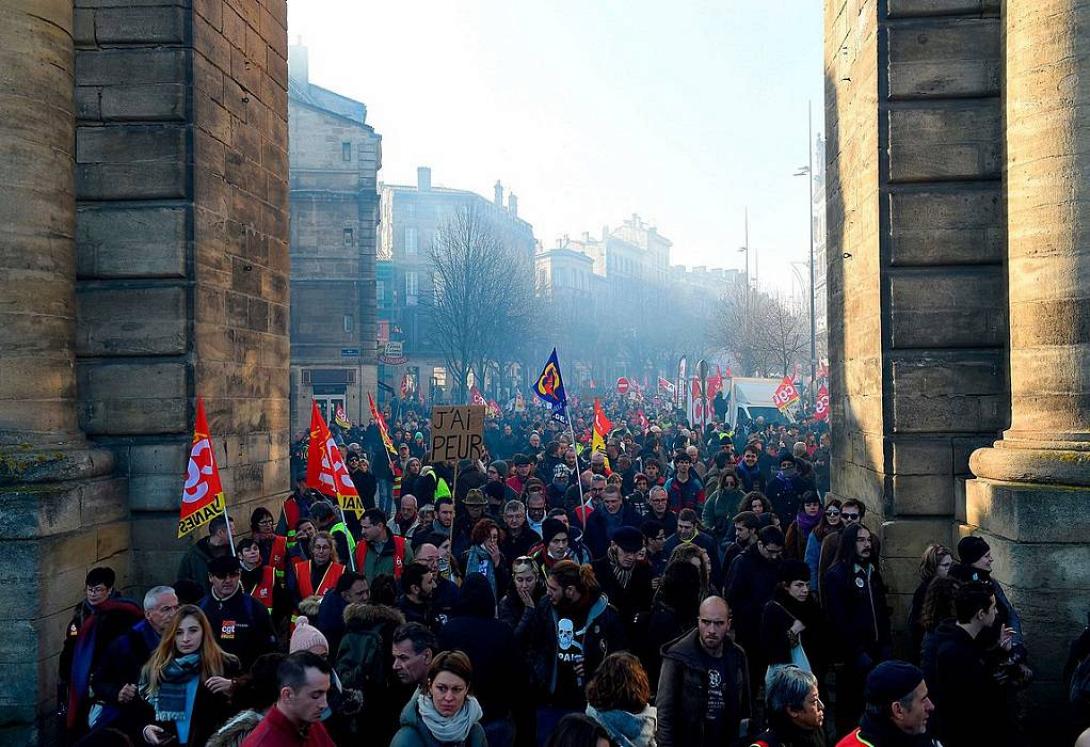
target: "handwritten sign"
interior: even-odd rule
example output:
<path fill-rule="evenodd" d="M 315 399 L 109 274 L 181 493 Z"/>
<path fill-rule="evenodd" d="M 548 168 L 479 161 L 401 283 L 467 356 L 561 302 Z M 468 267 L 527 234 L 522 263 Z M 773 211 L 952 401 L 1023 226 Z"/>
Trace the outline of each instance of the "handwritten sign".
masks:
<path fill-rule="evenodd" d="M 483 453 L 483 437 L 485 406 L 477 405 L 465 405 L 461 406 L 435 406 L 432 411 L 431 462 L 467 459 L 479 459 Z"/>

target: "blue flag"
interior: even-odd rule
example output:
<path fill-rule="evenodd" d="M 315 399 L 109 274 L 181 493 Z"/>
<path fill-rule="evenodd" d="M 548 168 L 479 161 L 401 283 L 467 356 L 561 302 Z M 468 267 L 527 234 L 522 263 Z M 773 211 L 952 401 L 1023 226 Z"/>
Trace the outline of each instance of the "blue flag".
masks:
<path fill-rule="evenodd" d="M 556 349 L 554 348 L 533 388 L 534 393 L 542 400 L 552 406 L 554 410 L 554 415 L 563 415 L 566 407 L 566 395 L 557 357 Z"/>

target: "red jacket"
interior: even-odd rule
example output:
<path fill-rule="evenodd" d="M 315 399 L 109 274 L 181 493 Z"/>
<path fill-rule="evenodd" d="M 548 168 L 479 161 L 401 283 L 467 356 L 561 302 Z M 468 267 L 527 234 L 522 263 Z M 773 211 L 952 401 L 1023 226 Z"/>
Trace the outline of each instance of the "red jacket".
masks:
<path fill-rule="evenodd" d="M 274 705 L 267 713 L 254 731 L 249 734 L 242 743 L 242 747 L 336 747 L 321 722 L 310 724 L 303 733 Z"/>

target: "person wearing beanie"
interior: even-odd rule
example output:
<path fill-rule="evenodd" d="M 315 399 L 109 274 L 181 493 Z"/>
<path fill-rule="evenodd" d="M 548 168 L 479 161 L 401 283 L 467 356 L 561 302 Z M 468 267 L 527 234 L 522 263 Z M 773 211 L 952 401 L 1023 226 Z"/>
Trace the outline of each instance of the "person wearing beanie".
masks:
<path fill-rule="evenodd" d="M 899 660 L 884 661 L 873 669 L 866 678 L 864 696 L 866 709 L 858 727 L 838 742 L 836 747 L 941 747 L 940 743 L 928 735 L 927 730 L 929 718 L 934 709 L 922 671 L 913 665 Z"/>
<path fill-rule="evenodd" d="M 764 605 L 761 624 L 761 642 L 768 665 L 765 684 L 767 690 L 775 671 L 791 666 L 820 676 L 824 668 L 819 666 L 827 638 L 823 617 L 815 596 L 811 594 L 809 583 L 811 578 L 809 566 L 803 560 L 789 559 L 781 562 L 778 582 L 773 598 Z"/>
<path fill-rule="evenodd" d="M 301 615 L 296 620 L 295 629 L 291 636 L 289 646 L 289 653 L 295 653 L 299 651 L 309 651 L 325 658 L 329 652 L 329 644 L 323 633 L 316 627 L 310 624 L 307 616 Z"/>
<path fill-rule="evenodd" d="M 651 611 L 653 595 L 652 574 L 649 564 L 639 557 L 645 546 L 642 532 L 633 526 L 622 526 L 613 533 L 605 556 L 593 562 L 592 567 L 604 595 L 617 610 L 631 641 L 635 630 L 634 624 L 637 615 Z"/>
<path fill-rule="evenodd" d="M 1033 675 L 1025 663 L 1027 653 L 1024 640 L 1020 615 L 1008 599 L 1002 587 L 991 575 L 993 560 L 990 547 L 982 537 L 970 535 L 960 539 L 957 548 L 959 562 L 950 569 L 949 575 L 963 583 L 980 582 L 990 586 L 996 600 L 998 611 L 995 621 L 980 636 L 980 644 L 986 647 L 997 645 L 1005 627 L 1012 629 L 1011 656 L 1018 669 L 1017 678 L 1027 680 Z"/>
<path fill-rule="evenodd" d="M 551 567 L 562 560 L 573 559 L 570 543 L 570 533 L 567 524 L 558 518 L 550 517 L 545 520 L 542 525 L 542 543 L 531 551 L 530 556 L 536 566 L 543 573 L 547 572 Z"/>

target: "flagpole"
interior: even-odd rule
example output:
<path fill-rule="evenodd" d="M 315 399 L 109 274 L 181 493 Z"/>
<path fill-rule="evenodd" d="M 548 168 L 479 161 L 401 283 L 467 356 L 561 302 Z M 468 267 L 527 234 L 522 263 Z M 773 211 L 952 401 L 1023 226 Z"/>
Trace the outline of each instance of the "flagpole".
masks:
<path fill-rule="evenodd" d="M 231 530 L 230 518 L 228 514 L 226 497 L 224 500 L 224 515 L 230 550 L 233 557 L 237 555 L 233 541 L 233 538 Z"/>
<path fill-rule="evenodd" d="M 338 510 L 340 514 L 341 523 L 345 528 L 346 534 L 351 535 L 351 531 L 348 529 L 343 508 L 340 501 L 340 496 L 336 497 Z M 349 565 L 350 572 L 356 573 L 356 569 L 354 559 L 354 554 L 351 547 L 348 547 Z M 360 498 L 361 502 L 362 504 L 362 498 Z"/>
<path fill-rule="evenodd" d="M 576 456 L 576 473 L 580 510 L 584 532 L 586 529 L 587 513 L 582 490 L 578 450 L 577 450 L 573 423 L 570 412 L 565 406 L 565 414 L 568 420 L 570 432 L 572 439 L 572 448 L 575 452 Z"/>

